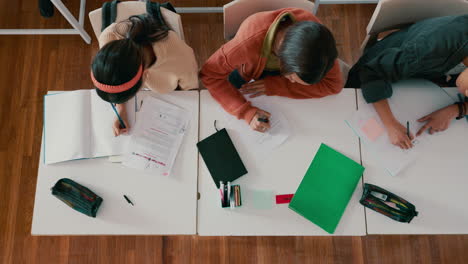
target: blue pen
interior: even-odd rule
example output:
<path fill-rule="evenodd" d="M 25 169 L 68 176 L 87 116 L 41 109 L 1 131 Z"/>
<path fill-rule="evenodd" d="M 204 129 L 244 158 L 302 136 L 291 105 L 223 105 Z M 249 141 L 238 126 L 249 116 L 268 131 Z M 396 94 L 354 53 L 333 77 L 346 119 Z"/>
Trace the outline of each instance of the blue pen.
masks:
<path fill-rule="evenodd" d="M 111 105 L 120 122 L 121 128 L 125 129 L 126 127 L 122 119 L 118 113 L 118 112 L 115 107 L 113 103 L 111 103 Z"/>

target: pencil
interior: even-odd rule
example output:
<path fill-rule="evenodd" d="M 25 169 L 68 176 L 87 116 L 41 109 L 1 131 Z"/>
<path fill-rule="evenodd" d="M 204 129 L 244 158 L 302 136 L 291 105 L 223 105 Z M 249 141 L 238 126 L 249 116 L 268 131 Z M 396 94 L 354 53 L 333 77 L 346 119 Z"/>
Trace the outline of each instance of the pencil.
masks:
<path fill-rule="evenodd" d="M 118 113 L 118 112 L 113 103 L 111 103 L 111 105 L 113 109 L 119 120 L 121 128 L 125 129 L 126 127 L 122 119 Z"/>

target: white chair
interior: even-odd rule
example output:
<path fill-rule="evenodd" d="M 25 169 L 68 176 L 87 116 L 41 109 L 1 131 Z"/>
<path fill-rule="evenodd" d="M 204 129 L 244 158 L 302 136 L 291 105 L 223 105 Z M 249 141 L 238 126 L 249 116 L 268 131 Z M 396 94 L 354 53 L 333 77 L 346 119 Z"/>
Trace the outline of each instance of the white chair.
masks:
<path fill-rule="evenodd" d="M 117 17 L 115 22 L 120 22 L 125 20 L 129 17 L 133 15 L 138 15 L 146 13 L 146 2 L 132 1 L 125 1 L 127 2 L 122 2 L 117 5 Z M 184 40 L 184 34 L 180 15 L 164 8 L 161 8 L 161 12 L 164 19 L 170 28 L 175 31 L 182 40 Z M 97 38 L 98 38 L 101 33 L 102 21 L 101 13 L 101 8 L 89 12 L 89 17 L 92 27 Z"/>
<path fill-rule="evenodd" d="M 301 8 L 309 11 L 314 14 L 316 12 L 314 3 L 310 1 L 306 0 L 235 0 L 223 6 L 224 26 L 224 36 L 225 40 L 232 39 L 236 33 L 239 27 L 244 20 L 251 15 L 258 12 L 275 10 L 288 7 L 292 7 Z"/>
<path fill-rule="evenodd" d="M 363 50 L 369 45 L 373 45 L 377 40 L 379 33 L 386 31 L 400 28 L 406 25 L 414 23 L 428 18 L 452 15 L 468 14 L 468 0 L 380 0 L 367 27 L 367 35 L 361 46 L 361 50 Z"/>

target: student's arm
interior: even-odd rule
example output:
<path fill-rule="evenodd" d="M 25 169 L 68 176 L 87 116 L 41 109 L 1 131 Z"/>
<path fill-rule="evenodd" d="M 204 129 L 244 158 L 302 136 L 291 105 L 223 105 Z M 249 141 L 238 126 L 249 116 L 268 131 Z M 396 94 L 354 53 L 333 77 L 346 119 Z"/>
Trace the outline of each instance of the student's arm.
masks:
<path fill-rule="evenodd" d="M 391 84 L 393 82 L 411 77 L 413 72 L 418 69 L 417 60 L 410 57 L 416 55 L 409 50 L 397 48 L 390 48 L 385 50 L 367 63 L 361 66 L 359 70 L 359 76 L 362 84 L 361 90 L 367 103 L 372 103 L 375 109 L 386 128 L 391 143 L 398 146 L 403 149 L 407 149 L 412 147 L 411 141 L 414 137 L 411 133 L 409 139 L 406 133 L 406 127 L 399 122 L 394 116 L 388 103 L 387 99 L 391 97 L 393 92 Z"/>
<path fill-rule="evenodd" d="M 359 67 L 359 76 L 361 83 L 361 89 L 364 97 L 367 103 L 374 103 L 391 97 L 393 92 L 392 90 L 391 83 L 400 80 L 410 78 L 419 68 L 417 64 L 418 60 L 416 58 L 415 51 L 409 48 L 404 49 L 396 48 L 388 48 L 383 51 L 373 59 Z"/>
<path fill-rule="evenodd" d="M 224 108 L 224 110 L 240 119 L 244 119 L 249 125 L 258 108 L 253 107 L 233 85 L 228 80 L 228 75 L 236 68 L 228 62 L 222 46 L 207 61 L 202 68 L 200 74 L 201 80 L 204 85 L 217 102 Z"/>
<path fill-rule="evenodd" d="M 426 116 L 419 119 L 418 122 L 425 123 L 423 127 L 417 132 L 417 137 L 426 131 L 427 131 L 431 134 L 444 131 L 448 128 L 453 120 L 460 114 L 459 111 L 458 106 L 454 105 L 449 105 L 434 112 Z M 465 69 L 459 76 L 456 81 L 456 83 L 460 93 L 465 96 L 468 96 L 468 69 Z M 465 102 L 465 109 L 468 109 L 468 102 Z M 468 60 L 466 58 L 464 61 L 465 65 L 468 64 Z"/>
<path fill-rule="evenodd" d="M 375 109 L 387 130 L 391 143 L 398 146 L 403 149 L 407 149 L 413 147 L 411 142 L 414 137 L 412 133 L 410 133 L 410 137 L 407 136 L 407 128 L 400 123 L 394 116 L 388 103 L 388 99 L 384 99 L 372 104 Z"/>
<path fill-rule="evenodd" d="M 315 84 L 309 85 L 304 85 L 297 83 L 292 83 L 286 78 L 282 76 L 269 76 L 264 79 L 265 87 L 265 94 L 271 96 L 282 96 L 296 99 L 317 98 L 339 93 L 343 89 L 344 83 L 338 61 L 336 60 L 334 65 L 321 81 Z"/>

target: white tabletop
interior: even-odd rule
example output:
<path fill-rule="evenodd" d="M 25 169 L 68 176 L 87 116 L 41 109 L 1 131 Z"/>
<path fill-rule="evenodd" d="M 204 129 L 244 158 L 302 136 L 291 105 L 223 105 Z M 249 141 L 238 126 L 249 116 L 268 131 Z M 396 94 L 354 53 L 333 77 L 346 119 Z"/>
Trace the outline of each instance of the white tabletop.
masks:
<path fill-rule="evenodd" d="M 185 108 L 191 112 L 191 122 L 174 165 L 173 175 L 169 177 L 156 176 L 137 170 L 126 168 L 119 164 L 111 163 L 105 158 L 71 161 L 45 166 L 40 158 L 32 228 L 32 235 L 61 235 L 130 234 L 196 234 L 197 178 L 197 155 L 199 95 L 198 91 L 177 91 L 166 95 L 151 95 Z M 87 187 L 104 199 L 95 219 L 75 211 L 51 195 L 51 188 L 60 178 L 69 178 Z M 129 205 L 123 197 L 125 193 L 136 206 Z M 143 92 L 140 97 L 147 95 L 152 92 Z"/>
<path fill-rule="evenodd" d="M 275 105 L 284 113 L 291 126 L 292 133 L 289 139 L 282 145 L 267 155 L 262 157 L 263 161 L 254 163 L 248 147 L 237 144 L 234 136 L 233 141 L 249 173 L 233 182 L 241 186 L 242 206 L 231 210 L 221 208 L 219 194 L 202 158 L 199 158 L 199 176 L 198 189 L 201 196 L 198 205 L 198 234 L 203 235 L 329 235 L 325 231 L 288 208 L 287 204 L 278 205 L 272 200 L 272 207 L 268 209 L 256 209 L 253 205 L 252 192 L 257 190 L 273 191 L 274 195 L 294 193 L 322 142 L 358 162 L 360 161 L 359 145 L 358 140 L 345 124 L 344 120 L 350 113 L 356 109 L 355 89 L 345 89 L 339 95 L 318 99 L 299 100 L 277 97 L 264 97 L 260 99 Z M 366 235 L 365 219 L 363 206 L 358 202 L 362 192 L 362 185 L 360 181 L 336 230 L 335 235 Z M 211 96 L 208 91 L 201 91 L 200 108 L 200 139 L 204 139 L 215 132 L 213 125 L 214 120 L 219 120 L 218 127 L 221 128 L 226 115 L 218 104 Z"/>
<path fill-rule="evenodd" d="M 430 137 L 431 146 L 429 151 L 424 152 L 417 160 L 401 173 L 393 177 L 387 174 L 369 157 L 364 148 L 362 150 L 362 156 L 363 164 L 366 168 L 364 175 L 365 182 L 377 185 L 402 197 L 415 205 L 419 215 L 410 223 L 400 223 L 366 208 L 367 228 L 369 234 L 468 234 L 468 211 L 466 205 L 468 198 L 467 188 L 468 184 L 468 144 L 467 140 L 468 130 L 468 122 L 465 120 L 453 121 L 448 130 Z M 430 107 L 432 102 L 424 99 L 424 91 L 419 91 L 419 100 L 414 100 L 413 106 L 415 110 Z M 456 98 L 455 87 L 446 90 Z M 364 103 L 363 99 L 359 92 L 358 99 L 358 104 Z M 408 91 L 411 95 L 415 91 Z"/>

